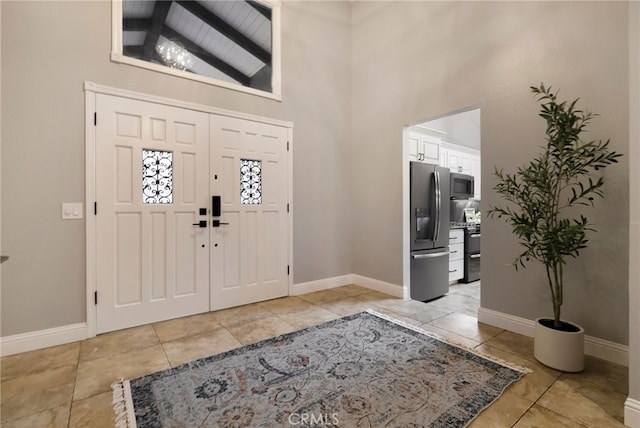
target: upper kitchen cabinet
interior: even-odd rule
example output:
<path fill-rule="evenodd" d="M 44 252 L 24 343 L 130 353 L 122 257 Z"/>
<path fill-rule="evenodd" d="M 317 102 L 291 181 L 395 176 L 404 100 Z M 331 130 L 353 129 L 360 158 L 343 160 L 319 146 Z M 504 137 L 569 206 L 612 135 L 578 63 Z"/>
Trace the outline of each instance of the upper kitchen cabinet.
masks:
<path fill-rule="evenodd" d="M 440 143 L 440 165 L 448 168 L 453 172 L 465 174 L 474 176 L 474 199 L 481 199 L 480 187 L 481 189 L 480 156 L 480 151 L 463 146 L 456 145 L 444 142 Z"/>
<path fill-rule="evenodd" d="M 434 137 L 411 132 L 410 132 L 408 137 L 409 147 L 409 160 L 433 164 L 440 164 L 440 139 Z"/>

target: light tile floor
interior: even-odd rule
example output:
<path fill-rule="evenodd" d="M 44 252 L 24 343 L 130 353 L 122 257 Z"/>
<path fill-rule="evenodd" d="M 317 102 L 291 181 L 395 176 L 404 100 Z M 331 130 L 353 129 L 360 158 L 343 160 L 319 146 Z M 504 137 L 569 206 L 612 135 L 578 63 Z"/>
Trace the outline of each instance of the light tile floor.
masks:
<path fill-rule="evenodd" d="M 533 339 L 477 322 L 476 315 L 479 304 L 479 283 L 453 285 L 446 297 L 427 303 L 406 301 L 354 285 L 270 301 L 148 325 L 107 334 L 79 342 L 7 357 L 1 359 L 1 426 L 8 427 L 114 427 L 114 416 L 111 405 L 110 384 L 115 380 L 135 377 L 268 338 L 371 308 L 440 335 L 449 340 L 534 370 L 512 386 L 471 424 L 471 428 L 528 427 L 623 427 L 623 405 L 628 389 L 628 373 L 627 368 L 592 358 L 587 358 L 585 371 L 578 374 L 562 373 L 538 364 L 532 356 Z"/>

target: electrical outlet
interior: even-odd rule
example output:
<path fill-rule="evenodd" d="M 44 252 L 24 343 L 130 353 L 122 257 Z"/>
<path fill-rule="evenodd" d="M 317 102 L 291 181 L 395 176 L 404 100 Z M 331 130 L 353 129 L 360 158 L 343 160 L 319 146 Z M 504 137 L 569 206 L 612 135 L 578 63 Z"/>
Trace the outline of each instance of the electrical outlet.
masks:
<path fill-rule="evenodd" d="M 62 203 L 62 219 L 83 219 L 83 203 Z"/>

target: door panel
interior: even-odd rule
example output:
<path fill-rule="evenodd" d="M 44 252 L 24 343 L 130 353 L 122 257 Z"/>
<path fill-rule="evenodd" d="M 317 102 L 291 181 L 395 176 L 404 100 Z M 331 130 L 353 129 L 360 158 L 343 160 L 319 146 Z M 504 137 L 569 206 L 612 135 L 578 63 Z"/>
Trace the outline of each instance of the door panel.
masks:
<path fill-rule="evenodd" d="M 209 114 L 108 95 L 99 94 L 95 97 L 98 122 L 96 129 L 96 195 L 98 210 L 96 217 L 96 283 L 99 301 L 97 309 L 97 333 L 104 332 L 207 311 L 209 306 L 209 229 L 192 226 L 201 219 L 197 208 L 208 206 L 209 190 Z"/>
<path fill-rule="evenodd" d="M 288 229 L 287 196 L 288 183 L 287 128 L 222 116 L 211 115 L 211 155 L 212 175 L 219 177 L 212 182 L 212 195 L 222 195 L 222 214 L 220 221 L 228 224 L 212 229 L 211 256 L 211 309 L 220 309 L 288 295 Z"/>

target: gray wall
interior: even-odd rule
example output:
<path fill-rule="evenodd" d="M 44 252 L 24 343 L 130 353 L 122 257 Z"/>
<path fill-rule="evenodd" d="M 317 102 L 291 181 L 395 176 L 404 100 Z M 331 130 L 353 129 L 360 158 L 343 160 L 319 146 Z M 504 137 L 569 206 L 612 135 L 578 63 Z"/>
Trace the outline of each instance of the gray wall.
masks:
<path fill-rule="evenodd" d="M 491 190 L 493 165 L 508 166 L 526 162 L 543 142 L 543 126 L 528 87 L 541 81 L 562 89 L 567 98 L 581 97 L 583 104 L 599 114 L 590 131 L 593 138 L 610 137 L 616 150 L 628 153 L 627 3 L 494 2 L 283 2 L 283 102 L 277 102 L 110 62 L 110 4 L 106 2 L 1 2 L 2 90 L 2 249 L 12 259 L 2 267 L 2 336 L 76 323 L 85 321 L 84 222 L 60 220 L 60 202 L 84 201 L 83 81 L 90 80 L 102 84 L 286 120 L 294 121 L 294 279 L 296 283 L 353 273 L 396 284 L 402 284 L 402 185 L 401 132 L 404 125 L 476 104 L 482 108 L 483 211 L 498 200 Z M 587 252 L 569 270 L 565 317 L 581 323 L 591 335 L 625 344 L 628 337 L 628 156 L 621 164 L 606 171 L 607 199 L 590 215 L 599 230 Z M 540 268 L 517 273 L 507 265 L 517 247 L 507 226 L 496 221 L 484 222 L 482 306 L 530 319 L 551 312 Z"/>
<path fill-rule="evenodd" d="M 401 134 L 402 126 L 470 106 L 480 106 L 482 130 L 482 210 L 499 201 L 492 190 L 494 165 L 511 170 L 533 157 L 544 143 L 544 122 L 537 117 L 538 107 L 528 88 L 542 81 L 561 89 L 563 98 L 581 97 L 582 105 L 599 114 L 589 130 L 592 138 L 612 138 L 612 148 L 628 154 L 628 3 L 618 2 L 354 2 L 352 10 L 352 82 L 352 172 L 354 203 L 353 273 L 398 284 L 402 284 L 402 183 Z M 628 155 L 619 164 L 605 171 L 606 197 L 589 216 L 598 230 L 580 259 L 569 264 L 563 316 L 584 326 L 587 334 L 624 344 L 628 343 L 628 176 Z M 482 307 L 529 319 L 552 314 L 543 270 L 535 266 L 516 273 L 509 264 L 518 248 L 508 226 L 496 220 L 483 220 Z"/>
<path fill-rule="evenodd" d="M 294 122 L 294 272 L 296 283 L 351 273 L 350 174 L 350 5 L 346 2 L 285 2 L 282 7 L 283 101 L 279 102 L 110 62 L 111 32 L 111 5 L 109 1 L 59 2 L 1 1 L 2 77 L 2 244 L 1 253 L 12 257 L 2 268 L 1 313 L 3 336 L 85 322 L 85 237 L 83 221 L 61 220 L 61 202 L 84 202 L 84 102 L 83 81 L 88 80 L 101 84 Z"/>

